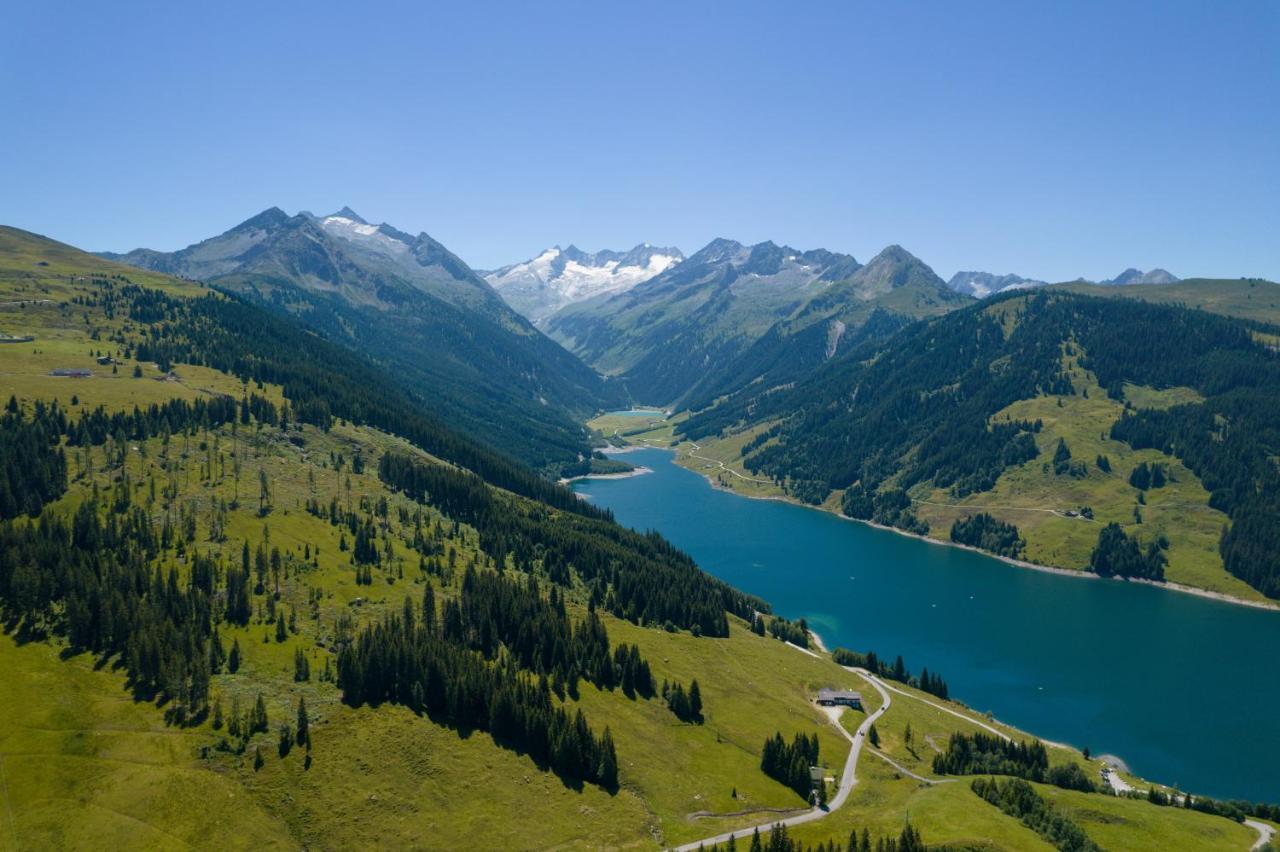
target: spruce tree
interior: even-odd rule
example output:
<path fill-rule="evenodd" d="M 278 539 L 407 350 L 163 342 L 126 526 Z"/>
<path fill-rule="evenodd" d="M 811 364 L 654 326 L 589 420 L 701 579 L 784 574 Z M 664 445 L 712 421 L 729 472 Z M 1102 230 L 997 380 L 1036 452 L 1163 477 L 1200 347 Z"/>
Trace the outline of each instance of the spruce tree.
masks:
<path fill-rule="evenodd" d="M 618 787 L 618 768 L 615 748 L 610 729 L 606 726 L 600 741 L 600 761 L 597 775 L 599 784 L 610 791 Z"/>
<path fill-rule="evenodd" d="M 268 716 L 264 698 L 262 694 L 258 692 L 253 713 L 253 721 L 251 727 L 253 731 L 265 733 L 269 728 Z"/>
<path fill-rule="evenodd" d="M 307 745 L 309 742 L 309 719 L 306 708 L 304 697 L 300 697 L 297 712 L 297 723 L 296 736 L 298 745 Z M 606 736 L 608 736 L 608 731 L 606 728 Z"/>
<path fill-rule="evenodd" d="M 233 645 L 227 661 L 227 666 L 230 673 L 236 673 L 240 667 L 241 659 L 241 654 L 240 647 L 238 643 L 238 639 L 233 640 Z"/>

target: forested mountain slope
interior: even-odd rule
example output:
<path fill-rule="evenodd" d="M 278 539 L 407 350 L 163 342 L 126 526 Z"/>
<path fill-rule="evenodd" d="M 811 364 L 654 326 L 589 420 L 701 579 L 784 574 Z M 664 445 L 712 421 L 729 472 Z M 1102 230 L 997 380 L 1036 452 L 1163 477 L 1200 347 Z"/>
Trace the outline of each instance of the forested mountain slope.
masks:
<path fill-rule="evenodd" d="M 462 261 L 425 233 L 413 236 L 385 224 L 372 226 L 346 208 L 332 216 L 288 215 L 274 207 L 213 238 L 171 254 L 139 249 L 124 255 L 103 255 L 145 268 L 195 279 L 247 297 L 277 312 L 296 317 L 312 329 L 392 368 L 404 386 L 428 399 L 437 413 L 460 428 L 536 467 L 554 467 L 575 461 L 587 448 L 578 421 L 586 413 L 621 402 L 597 374 L 532 327 Z"/>
<path fill-rule="evenodd" d="M 768 425 L 742 452 L 743 469 L 774 480 L 799 499 L 819 504 L 836 496 L 844 513 L 920 531 L 986 512 L 994 519 L 959 529 L 958 540 L 1067 567 L 1158 578 L 1170 566 L 1170 578 L 1240 594 L 1236 580 L 1269 597 L 1280 597 L 1280 477 L 1273 461 L 1280 438 L 1272 411 L 1280 409 L 1280 361 L 1274 347 L 1275 329 L 1179 307 L 1080 296 L 1051 289 L 996 297 L 945 317 L 912 325 L 886 341 L 867 342 L 788 390 L 750 394 L 702 412 L 676 428 L 693 441 Z M 1123 536 L 1105 530 L 1115 522 Z M 947 537 L 946 525 L 932 534 Z"/>
<path fill-rule="evenodd" d="M 899 246 L 890 246 L 847 278 L 830 284 L 789 316 L 778 321 L 736 358 L 710 367 L 681 400 L 683 406 L 693 411 L 705 407 L 720 397 L 756 384 L 765 389 L 804 379 L 819 366 L 866 340 L 885 338 L 917 318 L 945 313 L 970 302 L 967 296 L 954 292 L 924 263 Z"/>
<path fill-rule="evenodd" d="M 24 232 L 2 228 L 0 239 L 0 495 L 0 754 L 3 846 L 21 848 L 466 848 L 665 847 L 805 809 L 805 800 L 767 758 L 770 742 L 799 742 L 838 775 L 850 742 L 809 700 L 817 687 L 834 683 L 858 686 L 878 708 L 872 681 L 770 636 L 809 642 L 802 625 L 771 618 L 765 605 L 709 577 L 659 537 L 624 530 L 599 511 L 443 423 L 376 366 L 252 304 L 159 274 L 113 264 Z M 932 841 L 1003 850 L 1036 848 L 1036 834 L 959 783 L 924 787 L 867 757 L 859 768 L 860 785 L 844 808 L 800 833 L 808 843 L 844 842 L 854 828 L 896 838 L 907 818 Z M 1229 818 L 1036 783 L 1040 795 L 1059 802 L 1085 832 L 1100 832 L 1119 848 L 1158 850 L 1153 829 L 1175 830 L 1186 848 L 1238 849 L 1251 833 Z M 941 679 L 878 663 L 871 668 L 901 683 L 881 726 L 884 754 L 926 772 L 902 731 L 941 743 L 980 724 L 961 705 L 940 705 Z M 1042 776 L 1096 777 L 1100 764 L 1071 749 L 1049 747 Z M 850 710 L 843 724 L 857 726 L 866 714 Z"/>

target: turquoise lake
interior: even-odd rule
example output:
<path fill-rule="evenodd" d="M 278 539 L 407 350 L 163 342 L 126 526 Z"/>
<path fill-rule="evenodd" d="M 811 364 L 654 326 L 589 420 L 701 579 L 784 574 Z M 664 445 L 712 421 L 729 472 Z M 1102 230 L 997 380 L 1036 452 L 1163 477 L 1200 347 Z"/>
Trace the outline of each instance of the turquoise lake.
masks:
<path fill-rule="evenodd" d="M 632 528 L 657 530 L 692 555 L 704 570 L 766 600 L 784 617 L 805 617 L 828 645 L 902 656 L 914 674 L 924 665 L 945 677 L 953 697 L 1044 738 L 1118 755 L 1139 775 L 1212 797 L 1280 801 L 1280 614 L 1141 585 L 1067 577 L 1013 566 L 977 553 L 912 539 L 795 505 L 746 498 L 712 488 L 702 476 L 675 465 L 669 451 L 646 448 L 624 458 L 655 472 L 626 479 L 577 481 L 573 488 Z"/>

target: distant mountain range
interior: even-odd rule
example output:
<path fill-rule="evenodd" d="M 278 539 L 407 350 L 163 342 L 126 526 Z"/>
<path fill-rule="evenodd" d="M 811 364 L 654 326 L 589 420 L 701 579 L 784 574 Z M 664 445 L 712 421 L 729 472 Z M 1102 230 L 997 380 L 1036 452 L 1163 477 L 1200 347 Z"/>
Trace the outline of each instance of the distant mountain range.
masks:
<path fill-rule="evenodd" d="M 626 252 L 604 250 L 588 254 L 571 245 L 562 250 L 558 245 L 546 250 L 533 259 L 480 273 L 511 306 L 537 325 L 541 325 L 553 314 L 567 305 L 605 294 L 624 292 L 639 283 L 664 272 L 682 261 L 685 257 L 678 248 L 653 246 L 643 243 Z"/>
<path fill-rule="evenodd" d="M 999 275 L 987 272 L 973 271 L 963 271 L 957 273 L 947 282 L 947 286 L 958 292 L 978 298 L 998 293 L 1043 286 L 1050 282 L 1025 278 L 1015 274 Z M 1078 278 L 1079 283 L 1095 283 L 1108 286 L 1175 283 L 1180 279 L 1160 267 L 1144 272 L 1135 268 L 1129 268 L 1114 278 L 1096 282 Z"/>
<path fill-rule="evenodd" d="M 409 392 L 421 395 L 438 413 L 459 427 L 539 468 L 572 462 L 589 449 L 580 419 L 599 408 L 622 401 L 599 375 L 545 336 L 505 302 L 467 264 L 427 234 L 411 235 L 386 224 L 372 225 L 348 207 L 325 217 L 303 212 L 291 216 L 275 206 L 216 236 L 171 254 L 142 248 L 125 254 L 102 253 L 102 257 L 206 282 L 300 319 L 310 328 L 392 367 Z"/>
<path fill-rule="evenodd" d="M 987 272 L 973 271 L 962 271 L 956 273 L 946 284 L 953 290 L 980 299 L 992 294 L 1011 290 L 1042 286 L 1049 282 L 1024 278 L 1015 274 L 999 275 Z"/>
<path fill-rule="evenodd" d="M 1141 271 L 1135 268 L 1129 268 L 1114 278 L 1098 282 L 1103 285 L 1117 285 L 1168 284 L 1181 280 L 1165 269 L 1156 268 L 1146 272 Z"/>
<path fill-rule="evenodd" d="M 785 374 L 835 353 L 879 307 L 909 319 L 965 299 L 953 292 L 930 269 L 898 246 L 888 248 L 864 268 L 853 256 L 818 249 L 804 252 L 768 241 L 751 246 L 718 238 L 678 265 L 623 292 L 598 296 L 564 307 L 545 323 L 548 333 L 600 371 L 618 377 L 636 400 L 665 404 L 710 396 L 770 373 Z M 736 361 L 750 352 L 749 364 Z M 751 351 L 764 339 L 763 350 Z"/>
<path fill-rule="evenodd" d="M 588 448 L 580 420 L 596 409 L 629 401 L 700 408 L 750 385 L 779 386 L 803 379 L 820 365 L 866 339 L 889 336 L 916 318 L 944 313 L 975 298 L 1047 284 L 1043 280 L 975 271 L 959 272 L 945 283 L 930 267 L 898 245 L 888 247 L 864 266 L 850 255 L 819 249 L 804 251 L 766 241 L 753 246 L 718 238 L 686 259 L 678 249 L 641 244 L 626 252 L 553 247 L 526 261 L 479 274 L 427 233 L 412 235 L 385 223 L 373 225 L 347 207 L 325 217 L 270 209 L 217 236 L 170 254 L 143 249 L 103 257 L 216 285 L 297 317 L 319 332 L 396 367 L 410 388 L 436 401 L 442 412 L 484 439 L 541 468 L 572 462 Z M 1166 271 L 1129 269 L 1102 285 L 1162 284 L 1179 280 Z M 507 408 L 496 419 L 482 400 L 495 400 Z"/>

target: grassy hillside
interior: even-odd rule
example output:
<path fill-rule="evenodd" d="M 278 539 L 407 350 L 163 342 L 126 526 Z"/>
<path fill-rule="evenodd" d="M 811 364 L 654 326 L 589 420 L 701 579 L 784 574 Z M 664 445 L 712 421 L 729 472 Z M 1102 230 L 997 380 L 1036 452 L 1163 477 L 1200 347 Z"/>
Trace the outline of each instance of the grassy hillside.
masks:
<path fill-rule="evenodd" d="M 1054 289 L 1109 298 L 1122 298 L 1166 304 L 1175 304 L 1219 314 L 1271 324 L 1280 324 L 1280 284 L 1262 279 L 1214 279 L 1196 278 L 1165 284 L 1122 286 L 1106 286 L 1074 283 L 1054 285 Z"/>
<path fill-rule="evenodd" d="M 56 399 L 70 422 L 100 406 L 109 414 L 167 400 L 257 400 L 231 422 L 180 424 L 138 438 L 119 430 L 98 442 L 58 441 L 66 466 L 66 491 L 42 510 L 39 521 L 20 517 L 1 524 L 5 536 L 89 513 L 105 523 L 149 523 L 164 533 L 151 545 L 154 586 L 141 597 L 140 614 L 164 600 L 201 602 L 199 565 L 214 565 L 213 626 L 226 657 L 208 678 L 208 702 L 200 708 L 181 673 L 163 672 L 159 689 L 145 688 L 131 654 L 80 648 L 66 626 L 81 623 L 58 602 L 41 611 L 39 577 L 59 576 L 48 563 L 13 565 L 9 549 L 0 554 L 5 593 L 0 665 L 6 686 L 0 702 L 0 848 L 242 848 L 659 848 L 805 809 L 798 794 L 760 772 L 761 745 L 773 732 L 817 734 L 823 763 L 838 777 L 849 742 L 809 700 L 821 685 L 853 686 L 872 696 L 873 685 L 822 656 L 755 634 L 731 615 L 725 637 L 622 619 L 605 600 L 597 607 L 612 647 L 633 643 L 660 682 L 699 683 L 704 706 L 702 723 L 682 722 L 662 701 L 579 681 L 579 696 L 552 697 L 555 706 L 582 710 L 593 731 L 611 730 L 619 758 L 617 789 L 557 776 L 511 742 L 394 704 L 350 706 L 334 678 L 343 650 L 366 628 L 420 605 L 429 588 L 441 612 L 467 597 L 467 569 L 557 593 L 572 624 L 586 623 L 595 598 L 584 566 L 563 577 L 554 566 L 515 547 L 495 561 L 490 528 L 461 523 L 439 493 L 422 502 L 387 486 L 377 463 L 387 452 L 442 471 L 453 467 L 389 431 L 341 418 L 318 425 L 269 413 L 300 404 L 294 377 L 280 385 L 176 361 L 167 372 L 135 356 L 141 337 L 184 316 L 170 306 L 158 322 L 104 297 L 135 276 L 181 300 L 204 294 L 195 284 L 139 274 L 34 239 L 10 237 L 0 247 L 0 329 L 33 340 L 0 346 L 0 389 L 27 418 Z M 1015 820 L 978 800 L 963 782 L 924 787 L 864 752 L 859 767 L 860 784 L 847 807 L 798 833 L 807 839 L 844 841 L 853 825 L 894 832 L 908 815 L 931 842 L 976 843 L 990 849 L 1035 849 L 1036 838 Z M 941 712 L 904 686 L 882 723 L 884 753 L 905 766 L 924 766 L 902 739 L 907 720 L 918 731 L 917 752 L 971 722 Z M 1153 821 L 1163 824 L 1168 809 L 1094 794 L 1079 810 L 1121 816 L 1106 823 L 1115 847 L 1142 848 Z M 483 487 L 515 515 L 596 525 L 606 521 L 573 514 L 505 468 L 491 468 L 530 496 Z M 1221 817 L 1178 812 L 1186 848 L 1234 849 L 1246 847 L 1250 832 Z M 230 575 L 261 549 L 263 560 L 243 625 L 232 617 Z M 267 729 L 241 736 L 230 729 L 260 698 Z M 281 749 L 281 725 L 294 726 L 305 700 L 310 738 Z M 445 453 L 497 464 L 423 431 Z M 88 378 L 53 378 L 58 368 L 88 369 Z M 1054 750 L 1054 762 L 1084 760 L 1070 750 Z M 333 355 L 335 388 L 348 368 Z M 358 519 L 358 535 L 334 515 Z M 676 570 L 674 556 L 654 564 Z"/>

